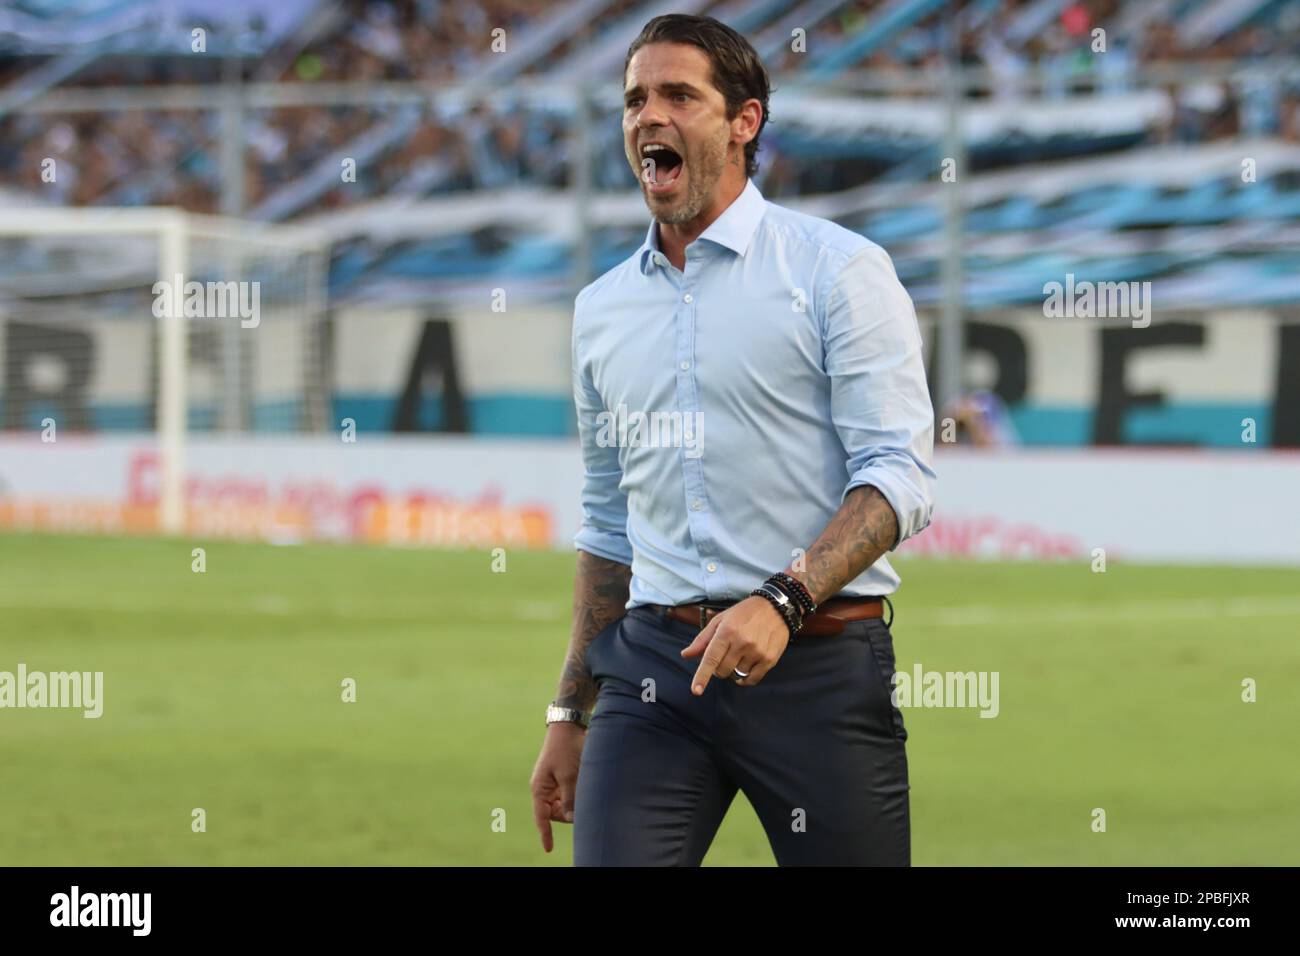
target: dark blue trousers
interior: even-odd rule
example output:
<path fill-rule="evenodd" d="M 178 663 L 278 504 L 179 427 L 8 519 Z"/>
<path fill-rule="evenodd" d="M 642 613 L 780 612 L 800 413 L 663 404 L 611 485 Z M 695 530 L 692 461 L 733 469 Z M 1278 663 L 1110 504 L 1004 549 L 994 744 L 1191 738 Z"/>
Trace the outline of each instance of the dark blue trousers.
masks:
<path fill-rule="evenodd" d="M 761 683 L 747 688 L 714 677 L 700 698 L 690 694 L 690 681 L 701 659 L 679 657 L 699 629 L 639 606 L 594 637 L 586 658 L 600 689 L 581 759 L 574 809 L 574 865 L 699 866 L 738 788 L 744 792 L 760 819 L 779 865 L 910 865 L 909 787 L 902 714 L 889 700 L 895 657 L 889 628 L 882 619 L 850 623 L 839 636 L 796 637 Z"/>

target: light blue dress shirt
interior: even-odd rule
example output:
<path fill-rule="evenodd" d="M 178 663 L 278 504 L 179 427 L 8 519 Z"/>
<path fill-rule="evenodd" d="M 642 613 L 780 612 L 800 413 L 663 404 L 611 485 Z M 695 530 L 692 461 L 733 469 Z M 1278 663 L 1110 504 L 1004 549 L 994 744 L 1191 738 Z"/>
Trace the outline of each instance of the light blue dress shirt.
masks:
<path fill-rule="evenodd" d="M 577 549 L 632 566 L 629 606 L 738 600 L 811 547 L 853 487 L 876 486 L 896 512 L 901 541 L 927 527 L 933 509 L 933 417 L 915 312 L 888 256 L 879 246 L 835 224 L 773 205 L 750 180 L 739 197 L 686 250 L 685 270 L 679 272 L 660 251 L 655 222 L 635 255 L 584 288 L 576 298 L 572 337 L 573 381 L 584 470 Z M 841 590 L 840 595 L 880 595 L 894 592 L 900 580 L 884 556 Z"/>

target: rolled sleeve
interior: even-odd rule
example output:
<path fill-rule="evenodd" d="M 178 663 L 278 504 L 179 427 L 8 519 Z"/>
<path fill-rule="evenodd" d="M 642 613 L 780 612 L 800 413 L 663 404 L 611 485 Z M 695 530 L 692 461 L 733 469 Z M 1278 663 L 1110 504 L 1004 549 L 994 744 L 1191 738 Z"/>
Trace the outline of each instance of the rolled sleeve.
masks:
<path fill-rule="evenodd" d="M 831 415 L 846 452 L 848 480 L 841 500 L 855 487 L 874 485 L 894 509 L 898 526 L 897 545 L 925 528 L 931 520 L 936 475 L 932 467 L 934 416 L 925 374 L 920 335 L 913 305 L 884 250 L 873 244 L 854 254 L 836 274 L 825 300 L 824 327 L 825 369 L 831 380 Z"/>
<path fill-rule="evenodd" d="M 620 487 L 622 472 L 617 444 L 601 444 L 597 441 L 600 430 L 598 416 L 604 409 L 581 354 L 576 314 L 572 342 L 573 387 L 584 472 L 580 498 L 582 523 L 573 541 L 576 548 L 600 557 L 631 566 L 632 551 L 627 534 L 628 507 L 626 494 Z"/>

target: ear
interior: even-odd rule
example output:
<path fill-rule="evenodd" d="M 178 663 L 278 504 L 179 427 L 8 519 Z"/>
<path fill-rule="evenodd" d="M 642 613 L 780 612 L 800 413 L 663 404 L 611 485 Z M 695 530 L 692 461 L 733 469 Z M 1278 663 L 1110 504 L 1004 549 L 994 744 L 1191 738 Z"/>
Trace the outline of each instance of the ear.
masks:
<path fill-rule="evenodd" d="M 743 103 L 736 115 L 731 121 L 732 140 L 743 147 L 757 136 L 762 124 L 763 114 L 763 107 L 759 100 L 751 98 Z"/>

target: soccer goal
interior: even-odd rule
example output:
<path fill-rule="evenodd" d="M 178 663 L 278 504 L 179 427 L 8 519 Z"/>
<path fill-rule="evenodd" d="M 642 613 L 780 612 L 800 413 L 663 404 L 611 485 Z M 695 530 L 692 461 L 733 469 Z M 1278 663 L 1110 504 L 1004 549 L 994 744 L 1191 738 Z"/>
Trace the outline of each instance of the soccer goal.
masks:
<path fill-rule="evenodd" d="M 158 529 L 176 534 L 185 528 L 185 437 L 193 432 L 314 432 L 327 428 L 330 395 L 326 343 L 328 249 L 323 239 L 297 229 L 187 213 L 168 208 L 18 209 L 0 209 L 0 431 L 17 432 L 57 429 L 61 433 L 147 432 L 156 438 L 160 465 Z"/>

